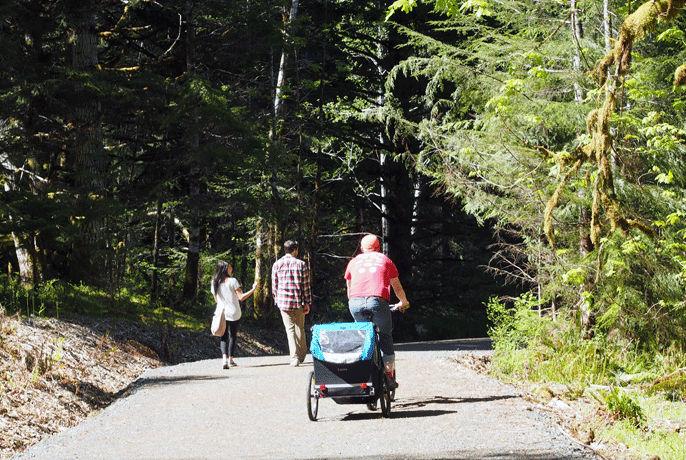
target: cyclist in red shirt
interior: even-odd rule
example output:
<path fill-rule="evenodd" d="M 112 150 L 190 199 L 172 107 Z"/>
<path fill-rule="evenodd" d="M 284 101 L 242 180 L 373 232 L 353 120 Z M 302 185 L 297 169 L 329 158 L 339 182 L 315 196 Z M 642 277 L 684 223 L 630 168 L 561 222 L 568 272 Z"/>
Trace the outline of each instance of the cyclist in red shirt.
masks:
<path fill-rule="evenodd" d="M 369 234 L 362 238 L 360 245 L 363 252 L 348 263 L 345 274 L 350 311 L 355 321 L 368 321 L 377 325 L 379 332 L 380 345 L 384 361 L 385 369 L 390 379 L 390 385 L 394 390 L 398 385 L 393 377 L 395 357 L 392 335 L 392 324 L 390 300 L 390 289 L 392 288 L 399 302 L 391 307 L 403 311 L 410 306 L 399 278 L 399 274 L 395 265 L 388 257 L 381 253 L 379 243 L 376 236 Z"/>

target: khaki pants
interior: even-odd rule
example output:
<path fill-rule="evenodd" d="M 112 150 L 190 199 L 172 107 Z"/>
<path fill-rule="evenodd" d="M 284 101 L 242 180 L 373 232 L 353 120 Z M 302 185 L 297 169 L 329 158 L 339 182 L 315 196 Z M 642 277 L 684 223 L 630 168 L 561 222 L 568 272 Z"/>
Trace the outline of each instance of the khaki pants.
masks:
<path fill-rule="evenodd" d="M 301 309 L 298 310 L 286 311 L 281 310 L 282 319 L 286 330 L 288 340 L 289 350 L 291 360 L 297 359 L 300 361 L 304 361 L 307 351 L 306 338 L 304 329 L 305 317 L 304 311 Z"/>

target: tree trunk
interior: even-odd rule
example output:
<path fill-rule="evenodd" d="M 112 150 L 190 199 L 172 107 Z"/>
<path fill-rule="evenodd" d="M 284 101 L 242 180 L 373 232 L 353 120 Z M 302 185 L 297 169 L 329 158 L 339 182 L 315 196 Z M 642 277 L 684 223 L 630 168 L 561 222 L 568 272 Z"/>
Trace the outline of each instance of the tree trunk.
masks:
<path fill-rule="evenodd" d="M 286 68 L 288 56 L 288 48 L 291 44 L 290 31 L 291 24 L 293 23 L 297 15 L 299 0 L 292 0 L 290 13 L 287 21 L 285 21 L 283 32 L 284 40 L 284 46 L 281 55 L 277 80 L 276 85 L 274 103 L 274 114 L 277 120 L 281 113 L 283 98 L 283 90 L 285 85 L 286 75 Z"/>
<path fill-rule="evenodd" d="M 388 254 L 389 227 L 388 220 L 388 200 L 386 182 L 386 177 L 387 173 L 386 168 L 386 155 L 383 151 L 379 153 L 380 167 L 380 186 L 381 208 L 381 221 L 382 251 L 384 254 Z M 380 106 L 383 106 L 383 97 L 380 97 Z M 383 135 L 380 135 L 380 142 L 382 142 Z"/>
<path fill-rule="evenodd" d="M 155 224 L 153 248 L 153 269 L 151 283 L 151 299 L 153 302 L 157 299 L 158 291 L 158 282 L 159 276 L 158 272 L 159 268 L 159 257 L 161 238 L 162 214 L 162 199 L 158 198 L 157 206 L 155 216 Z"/>
<path fill-rule="evenodd" d="M 573 66 L 576 75 L 581 71 L 581 56 L 580 52 L 581 44 L 580 42 L 583 37 L 583 31 L 581 21 L 579 20 L 578 13 L 577 0 L 570 0 L 571 17 L 571 29 L 574 49 Z M 574 84 L 575 102 L 582 103 L 584 98 L 583 90 L 580 84 L 575 81 Z"/>
<path fill-rule="evenodd" d="M 198 206 L 200 199 L 200 166 L 197 161 L 199 147 L 198 120 L 196 101 L 192 101 L 190 111 L 190 124 L 187 128 L 189 133 L 190 182 L 189 205 L 189 241 L 184 280 L 183 295 L 185 299 L 193 299 L 197 294 L 199 279 L 200 242 L 200 211 Z M 195 2 L 187 1 L 186 6 L 187 38 L 186 42 L 187 48 L 187 70 L 188 78 L 192 79 L 195 75 L 195 64 L 196 51 L 194 15 Z"/>
<path fill-rule="evenodd" d="M 11 235 L 15 246 L 16 255 L 18 263 L 20 280 L 22 286 L 29 289 L 32 285 L 33 269 L 32 260 L 30 256 L 29 251 L 25 248 L 26 242 L 20 239 L 14 231 Z"/>
<path fill-rule="evenodd" d="M 576 75 L 581 74 L 581 56 L 580 52 L 581 46 L 580 42 L 583 37 L 583 27 L 578 15 L 578 4 L 577 0 L 570 0 L 571 18 L 571 32 L 575 53 L 574 51 L 573 66 Z M 584 256 L 593 250 L 593 245 L 590 239 L 590 235 L 588 229 L 590 222 L 590 211 L 586 205 L 582 204 L 579 207 L 579 217 L 578 221 L 579 229 L 579 248 L 580 254 Z M 574 82 L 575 103 L 582 104 L 585 97 L 583 89 L 578 82 Z M 585 188 L 580 187 L 578 194 L 583 203 L 586 194 Z"/>
<path fill-rule="evenodd" d="M 78 95 L 75 99 L 72 115 L 75 132 L 73 150 L 76 185 L 81 191 L 81 205 L 86 208 L 93 206 L 91 196 L 103 198 L 105 191 L 104 173 L 106 169 L 106 157 L 104 153 L 100 102 L 94 93 L 82 84 L 74 90 Z M 91 0 L 78 3 L 69 19 L 72 31 L 72 65 L 75 70 L 89 72 L 95 71 L 98 64 L 98 40 L 96 32 L 96 4 Z M 102 271 L 99 267 L 104 266 L 97 254 L 98 242 L 102 237 L 103 218 L 98 217 L 84 223 L 81 229 L 81 241 L 74 245 L 70 268 L 72 281 L 86 280 L 99 281 L 95 277 Z"/>
<path fill-rule="evenodd" d="M 387 160 L 385 151 L 379 151 L 380 173 L 381 218 L 382 252 L 387 255 L 389 249 L 388 244 L 389 234 L 388 221 L 387 186 L 386 181 L 388 173 L 386 169 L 386 162 Z M 376 62 L 377 75 L 379 79 L 379 84 L 377 100 L 377 104 L 379 108 L 383 107 L 385 103 L 385 70 L 382 65 L 383 60 L 387 56 L 388 51 L 384 45 L 386 39 L 388 35 L 387 25 L 383 23 L 378 26 L 378 40 Z M 381 127 L 378 136 L 379 145 L 384 145 L 384 136 L 383 127 Z"/>
<path fill-rule="evenodd" d="M 255 242 L 256 246 L 255 251 L 255 278 L 258 282 L 257 288 L 253 296 L 254 312 L 255 319 L 263 319 L 267 317 L 271 306 L 270 297 L 271 275 L 271 267 L 269 263 L 268 251 L 265 251 L 265 244 L 268 240 L 267 234 L 264 230 L 264 223 L 259 221 L 256 226 L 256 231 Z"/>
<path fill-rule="evenodd" d="M 277 169 L 276 158 L 269 156 L 266 162 L 271 171 L 264 176 L 269 176 L 269 186 L 271 190 L 270 211 L 259 220 L 256 229 L 256 249 L 255 256 L 257 288 L 254 295 L 255 317 L 259 319 L 266 319 L 270 313 L 272 306 L 269 296 L 271 283 L 271 265 L 279 255 L 280 244 L 283 238 L 280 234 L 280 221 L 282 217 L 282 204 L 277 185 Z M 273 118 L 269 134 L 269 138 L 275 147 L 280 141 L 280 129 L 283 106 L 284 89 L 286 85 L 287 73 L 288 49 L 290 45 L 290 26 L 297 16 L 298 0 L 292 0 L 291 9 L 287 18 L 284 10 L 283 45 L 274 89 Z"/>
<path fill-rule="evenodd" d="M 33 270 L 31 254 L 27 249 L 28 235 L 20 235 L 13 231 L 11 235 L 15 248 L 19 271 L 20 281 L 23 287 L 30 287 L 32 283 Z M 9 171 L 15 171 L 17 168 L 12 165 L 7 155 L 1 155 L 0 160 L 4 168 Z M 4 189 L 7 193 L 17 187 L 11 175 L 4 182 Z M 15 219 L 13 215 L 9 215 L 9 220 L 12 221 Z"/>
<path fill-rule="evenodd" d="M 422 198 L 422 178 L 421 174 L 417 174 L 415 179 L 414 186 L 413 202 L 412 211 L 412 223 L 410 235 L 411 237 L 411 249 L 412 253 L 416 253 L 416 246 L 415 242 L 417 234 L 418 225 L 419 221 L 419 214 L 420 202 Z"/>
<path fill-rule="evenodd" d="M 610 13 L 609 0 L 603 0 L 603 24 L 605 39 L 605 50 L 606 54 L 610 52 L 612 48 L 612 44 L 611 37 L 612 34 L 611 29 L 611 18 Z"/>
<path fill-rule="evenodd" d="M 316 286 L 319 281 L 317 274 L 317 259 L 318 247 L 319 223 L 321 208 L 322 174 L 323 169 L 322 164 L 323 159 L 321 143 L 319 143 L 317 148 L 316 157 L 316 168 L 312 208 L 310 235 L 311 237 L 309 246 L 312 256 L 310 259 L 310 272 L 312 279 L 312 286 Z M 321 70 L 319 76 L 319 87 L 320 91 L 318 105 L 318 131 L 322 139 L 325 137 L 324 132 L 325 114 L 324 116 L 324 100 L 326 81 L 326 77 L 325 73 L 327 56 L 327 36 L 325 35 L 322 41 L 322 61 Z M 324 0 L 324 22 L 328 23 L 328 1 Z M 324 307 L 328 312 L 330 309 L 330 302 L 327 294 L 323 300 Z M 328 293 L 328 286 L 329 280 L 325 277 L 321 279 L 322 284 L 327 284 L 321 290 Z"/>
<path fill-rule="evenodd" d="M 195 218 L 191 219 L 191 224 L 189 228 L 189 242 L 186 265 L 184 281 L 183 295 L 185 299 L 193 299 L 197 294 L 199 275 L 199 248 L 200 232 L 197 215 Z"/>

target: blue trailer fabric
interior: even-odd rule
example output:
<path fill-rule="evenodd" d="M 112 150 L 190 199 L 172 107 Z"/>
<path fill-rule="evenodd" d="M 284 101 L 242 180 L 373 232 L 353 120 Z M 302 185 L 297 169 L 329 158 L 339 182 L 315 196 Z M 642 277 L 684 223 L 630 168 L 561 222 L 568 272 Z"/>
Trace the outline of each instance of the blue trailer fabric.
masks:
<path fill-rule="evenodd" d="M 362 360 L 369 360 L 373 358 L 375 339 L 373 322 L 353 322 L 351 323 L 335 323 L 315 325 L 312 330 L 312 339 L 310 349 L 313 357 L 323 361 L 335 363 L 350 363 Z"/>

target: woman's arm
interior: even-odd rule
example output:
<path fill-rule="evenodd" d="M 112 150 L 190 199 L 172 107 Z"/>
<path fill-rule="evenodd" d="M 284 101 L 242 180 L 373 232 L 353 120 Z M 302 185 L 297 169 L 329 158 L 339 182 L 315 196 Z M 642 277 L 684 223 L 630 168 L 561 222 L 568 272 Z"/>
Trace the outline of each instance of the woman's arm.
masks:
<path fill-rule="evenodd" d="M 242 301 L 248 298 L 256 289 L 258 283 L 255 281 L 252 288 L 248 291 L 244 293 L 240 287 L 236 289 L 236 291 L 239 301 Z"/>

